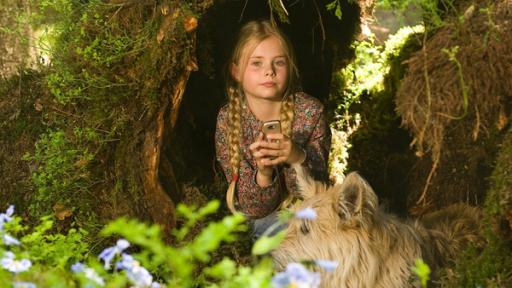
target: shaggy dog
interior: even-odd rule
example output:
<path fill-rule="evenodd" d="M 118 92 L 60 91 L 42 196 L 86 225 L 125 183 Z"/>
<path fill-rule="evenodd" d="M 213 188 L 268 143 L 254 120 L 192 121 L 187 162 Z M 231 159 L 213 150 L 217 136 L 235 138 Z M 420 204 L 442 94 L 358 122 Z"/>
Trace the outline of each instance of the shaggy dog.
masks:
<path fill-rule="evenodd" d="M 426 216 L 414 222 L 405 222 L 379 209 L 377 196 L 367 182 L 356 173 L 350 173 L 342 183 L 329 187 L 313 180 L 306 175 L 302 169 L 296 167 L 299 187 L 304 200 L 290 208 L 295 212 L 308 207 L 313 208 L 317 215 L 316 220 L 292 219 L 289 225 L 286 237 L 280 246 L 271 254 L 278 269 L 283 269 L 288 263 L 319 259 L 337 261 L 339 265 L 333 273 L 320 270 L 321 276 L 321 287 L 329 287 L 374 288 L 379 287 L 394 288 L 415 286 L 411 270 L 417 258 L 421 258 L 433 269 L 445 264 L 459 252 L 467 241 L 478 241 L 480 212 L 475 208 L 462 204 L 451 206 Z"/>

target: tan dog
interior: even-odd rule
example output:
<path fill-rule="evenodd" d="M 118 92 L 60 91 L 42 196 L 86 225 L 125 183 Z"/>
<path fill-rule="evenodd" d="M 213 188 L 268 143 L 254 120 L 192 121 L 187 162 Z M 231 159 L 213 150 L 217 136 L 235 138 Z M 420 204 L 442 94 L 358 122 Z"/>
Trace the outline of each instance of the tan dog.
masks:
<path fill-rule="evenodd" d="M 458 253 L 466 241 L 477 241 L 478 237 L 480 212 L 475 208 L 462 204 L 452 206 L 423 218 L 420 222 L 405 222 L 379 209 L 377 196 L 367 182 L 356 173 L 349 174 L 342 183 L 329 187 L 314 181 L 303 173 L 302 169 L 296 169 L 299 184 L 304 201 L 296 204 L 291 209 L 295 212 L 310 206 L 316 211 L 317 216 L 316 220 L 291 219 L 285 240 L 272 254 L 275 263 L 280 270 L 288 263 L 319 259 L 337 261 L 339 265 L 334 272 L 321 271 L 321 287 L 329 287 L 374 288 L 379 287 L 394 288 L 415 286 L 412 275 L 411 268 L 417 258 L 421 258 L 434 270 Z"/>

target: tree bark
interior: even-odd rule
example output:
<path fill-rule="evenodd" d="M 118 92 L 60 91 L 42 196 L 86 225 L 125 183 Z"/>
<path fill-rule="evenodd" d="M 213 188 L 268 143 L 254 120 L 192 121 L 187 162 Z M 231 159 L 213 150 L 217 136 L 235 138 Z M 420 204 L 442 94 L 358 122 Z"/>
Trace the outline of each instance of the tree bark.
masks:
<path fill-rule="evenodd" d="M 159 177 L 159 171 L 164 133 L 167 128 L 171 134 L 175 126 L 182 100 L 186 85 L 192 71 L 198 70 L 195 57 L 191 57 L 189 62 L 179 76 L 176 82 L 173 86 L 170 98 L 164 100 L 165 104 L 160 109 L 157 114 L 153 127 L 147 130 L 144 137 L 143 154 L 145 175 L 143 177 L 144 197 L 144 201 L 153 222 L 162 226 L 167 233 L 176 225 L 175 205 L 170 195 L 166 192 L 161 183 Z M 170 169 L 165 169 L 166 175 L 162 176 L 176 179 L 171 165 Z M 179 185 L 174 185 L 175 191 L 167 191 L 172 193 L 176 193 L 178 198 L 181 193 Z M 191 55 L 195 55 L 195 38 L 194 36 L 192 48 Z M 170 112 L 167 122 L 165 116 L 170 103 Z"/>

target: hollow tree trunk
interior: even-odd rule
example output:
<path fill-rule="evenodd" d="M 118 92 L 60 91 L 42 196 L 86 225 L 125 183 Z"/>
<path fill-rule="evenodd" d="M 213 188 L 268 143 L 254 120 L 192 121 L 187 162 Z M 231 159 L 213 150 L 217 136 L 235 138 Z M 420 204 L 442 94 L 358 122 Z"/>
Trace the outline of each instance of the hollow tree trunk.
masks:
<path fill-rule="evenodd" d="M 159 179 L 159 170 L 163 139 L 165 129 L 172 131 L 175 125 L 186 84 L 190 76 L 191 71 L 198 69 L 193 58 L 179 77 L 177 82 L 173 85 L 170 97 L 164 100 L 166 102 L 160 109 L 156 115 L 156 118 L 149 129 L 147 129 L 144 135 L 143 156 L 143 168 L 145 172 L 143 176 L 144 197 L 144 201 L 153 221 L 161 225 L 168 231 L 175 226 L 176 222 L 175 209 L 174 203 L 170 196 L 164 190 Z M 172 169 L 165 169 L 166 174 L 161 177 L 168 177 L 175 179 L 174 173 Z M 173 192 L 179 195 L 179 186 L 173 181 L 176 185 Z M 165 116 L 167 108 L 171 111 L 167 120 Z"/>
<path fill-rule="evenodd" d="M 176 123 L 186 85 L 192 71 L 197 70 L 195 54 L 195 31 L 194 34 L 190 36 L 191 46 L 188 63 L 179 71 L 174 75 L 178 75 L 172 83 L 167 88 L 164 83 L 161 95 L 161 105 L 150 125 L 145 131 L 144 136 L 144 143 L 142 149 L 143 161 L 142 165 L 144 170 L 142 182 L 144 190 L 144 200 L 147 211 L 153 222 L 162 226 L 167 233 L 176 225 L 175 204 L 171 198 L 179 198 L 181 194 L 171 163 L 166 162 L 168 168 L 160 171 L 160 164 L 162 156 L 162 149 L 164 134 L 171 135 Z M 166 17 L 160 29 L 162 33 L 157 36 L 157 42 L 160 42 L 165 32 L 172 24 L 176 20 L 177 11 Z M 160 181 L 160 177 L 170 178 L 173 187 L 171 187 L 172 191 L 166 191 Z"/>

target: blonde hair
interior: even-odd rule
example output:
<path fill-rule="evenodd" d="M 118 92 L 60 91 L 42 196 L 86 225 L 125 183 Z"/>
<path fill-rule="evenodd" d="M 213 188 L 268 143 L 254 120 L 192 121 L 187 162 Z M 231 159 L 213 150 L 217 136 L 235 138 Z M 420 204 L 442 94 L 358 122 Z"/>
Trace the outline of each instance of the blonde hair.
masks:
<path fill-rule="evenodd" d="M 254 50 L 261 42 L 270 37 L 274 37 L 279 40 L 285 53 L 287 59 L 289 74 L 288 72 L 287 86 L 283 96 L 281 108 L 280 118 L 283 134 L 290 138 L 292 137 L 292 124 L 294 116 L 294 94 L 299 91 L 300 87 L 299 82 L 299 75 L 293 49 L 289 41 L 281 30 L 274 24 L 268 21 L 252 21 L 247 23 L 241 28 L 238 36 L 238 40 L 234 48 L 226 70 L 226 90 L 228 97 L 228 118 L 230 129 L 228 135 L 228 140 L 231 170 L 232 170 L 232 179 L 226 194 L 226 200 L 228 207 L 233 213 L 237 211 L 234 206 L 234 198 L 241 156 L 240 141 L 241 135 L 241 122 L 242 100 L 243 94 L 242 83 L 233 78 L 231 71 L 232 65 L 237 65 L 240 72 L 245 70 L 248 63 L 248 59 Z M 283 203 L 288 202 L 286 199 Z"/>

